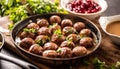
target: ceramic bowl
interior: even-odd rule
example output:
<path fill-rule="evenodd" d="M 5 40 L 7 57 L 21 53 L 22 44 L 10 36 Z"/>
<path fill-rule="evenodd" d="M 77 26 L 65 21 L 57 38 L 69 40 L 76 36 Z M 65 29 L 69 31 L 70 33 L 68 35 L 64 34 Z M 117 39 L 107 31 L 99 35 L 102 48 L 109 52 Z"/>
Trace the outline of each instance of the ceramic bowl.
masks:
<path fill-rule="evenodd" d="M 116 15 L 112 16 L 108 16 L 100 17 L 99 22 L 101 27 L 106 34 L 110 36 L 112 41 L 113 41 L 113 43 L 120 45 L 120 36 L 112 34 L 106 31 L 106 29 L 107 25 L 111 23 L 116 21 L 120 21 L 120 15 Z M 118 30 L 119 30 L 119 29 L 118 28 Z"/>
<path fill-rule="evenodd" d="M 62 7 L 71 14 L 77 15 L 78 16 L 82 16 L 91 20 L 92 20 L 98 17 L 104 12 L 106 11 L 104 10 L 106 10 L 108 6 L 106 1 L 104 0 L 92 0 L 95 2 L 100 5 L 101 9 L 100 11 L 93 13 L 86 13 L 88 14 L 82 13 L 77 13 L 70 10 L 65 6 L 70 2 L 74 0 L 61 0 L 61 7 Z"/>

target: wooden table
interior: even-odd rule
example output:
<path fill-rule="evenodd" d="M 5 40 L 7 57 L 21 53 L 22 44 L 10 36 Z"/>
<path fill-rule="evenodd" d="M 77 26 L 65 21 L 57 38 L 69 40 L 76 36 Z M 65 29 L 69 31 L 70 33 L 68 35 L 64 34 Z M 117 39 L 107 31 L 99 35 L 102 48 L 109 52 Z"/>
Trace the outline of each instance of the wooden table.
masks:
<path fill-rule="evenodd" d="M 113 44 L 109 36 L 104 33 L 101 28 L 98 22 L 98 19 L 94 19 L 96 20 L 92 20 L 98 27 L 100 30 L 102 34 L 102 41 L 100 47 L 92 54 L 86 57 L 84 57 L 88 60 L 90 60 L 97 57 L 98 58 L 102 61 L 106 62 L 106 64 L 112 64 L 118 62 L 116 61 L 120 61 L 120 46 L 118 45 Z M 6 40 L 6 42 L 5 49 L 4 47 L 2 53 L 6 52 L 6 54 L 12 55 L 17 58 L 19 58 L 26 61 L 30 62 L 38 66 L 43 69 L 52 69 L 50 68 L 54 69 L 51 67 L 49 67 L 43 64 L 39 63 L 37 63 L 31 60 L 18 52 L 14 46 L 14 45 L 11 41 L 9 36 L 6 36 L 8 33 L 5 33 Z M 116 15 L 120 14 L 120 7 L 119 9 L 120 3 L 119 5 L 120 1 L 120 0 L 105 0 L 108 2 L 108 6 L 109 6 L 107 10 L 103 15 L 107 16 Z M 57 69 L 93 69 L 94 68 L 90 68 L 88 65 L 88 67 L 86 66 L 82 66 L 80 61 L 78 61 L 74 64 L 69 65 L 71 66 L 63 66 L 65 67 L 60 66 L 59 68 L 57 66 Z M 5 68 L 5 66 L 9 68 L 9 66 L 16 66 L 12 68 L 11 69 L 15 68 L 13 69 L 21 69 L 20 67 L 13 65 L 12 64 L 7 66 L 5 63 L 9 63 L 10 62 L 5 62 L 2 60 L 0 60 L 1 64 L 0 62 L 0 68 L 1 67 L 0 69 L 3 69 Z M 5 23 L 4 27 L 7 28 L 7 26 Z M 20 54 L 19 56 L 15 54 Z M 10 52 L 11 50 L 12 52 L 12 53 Z M 8 49 L 10 50 L 5 50 Z M 5 20 L 7 20 L 6 18 Z M 3 23 L 2 24 L 3 26 Z"/>

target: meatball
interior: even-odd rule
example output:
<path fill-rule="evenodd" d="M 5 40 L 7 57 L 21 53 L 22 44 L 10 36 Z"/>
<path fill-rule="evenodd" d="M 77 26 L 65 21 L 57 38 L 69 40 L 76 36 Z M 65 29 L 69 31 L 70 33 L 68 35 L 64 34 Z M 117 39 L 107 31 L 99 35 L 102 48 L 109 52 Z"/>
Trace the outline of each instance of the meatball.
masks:
<path fill-rule="evenodd" d="M 28 29 L 32 28 L 36 30 L 40 29 L 39 28 L 39 26 L 35 23 L 31 23 L 27 25 L 27 26 Z"/>
<path fill-rule="evenodd" d="M 85 37 L 81 39 L 79 43 L 80 45 L 86 47 L 86 48 L 94 46 L 93 45 L 93 39 L 90 37 Z"/>
<path fill-rule="evenodd" d="M 72 41 L 63 41 L 60 46 L 61 47 L 70 47 L 68 48 L 72 49 L 76 46 L 75 45 Z"/>
<path fill-rule="evenodd" d="M 85 28 L 85 24 L 81 22 L 76 22 L 78 23 L 75 23 L 73 27 L 75 28 L 77 32 L 79 32 L 83 29 Z"/>
<path fill-rule="evenodd" d="M 61 42 L 62 42 L 65 40 L 65 36 L 61 35 L 53 34 L 51 38 L 51 42 L 53 42 L 57 44 L 61 44 Z"/>
<path fill-rule="evenodd" d="M 71 34 L 69 35 L 68 35 L 66 39 L 74 42 L 75 43 L 77 43 L 79 40 L 78 36 L 75 34 Z"/>
<path fill-rule="evenodd" d="M 43 49 L 42 47 L 37 44 L 33 44 L 29 49 L 29 52 L 40 55 L 42 55 Z"/>
<path fill-rule="evenodd" d="M 46 27 L 41 27 L 38 31 L 38 35 L 46 35 L 50 36 L 51 35 L 51 31 Z"/>
<path fill-rule="evenodd" d="M 76 31 L 73 27 L 67 26 L 68 27 L 64 27 L 62 31 L 63 35 L 67 36 L 67 35 L 76 33 Z"/>
<path fill-rule="evenodd" d="M 64 58 L 68 58 L 72 57 L 72 52 L 70 48 L 66 47 L 61 47 L 63 48 L 59 48 L 57 51 L 58 53 L 58 57 Z"/>
<path fill-rule="evenodd" d="M 35 35 L 35 33 L 30 32 L 26 32 L 24 31 L 20 33 L 20 38 L 22 39 L 27 37 L 32 38 L 34 39 Z"/>
<path fill-rule="evenodd" d="M 55 30 L 61 29 L 61 26 L 57 24 L 52 24 L 54 25 L 50 26 L 50 29 L 51 33 L 54 33 Z"/>
<path fill-rule="evenodd" d="M 67 26 L 72 26 L 73 24 L 71 20 L 69 19 L 64 19 L 63 21 L 62 19 L 61 26 L 63 28 Z"/>
<path fill-rule="evenodd" d="M 50 23 L 52 24 L 56 23 L 60 24 L 61 22 L 61 18 L 59 16 L 55 15 L 54 15 L 50 17 Z"/>
<path fill-rule="evenodd" d="M 45 35 L 40 35 L 35 38 L 35 43 L 40 44 L 38 45 L 42 46 L 48 41 L 49 37 Z"/>
<path fill-rule="evenodd" d="M 25 49 L 30 49 L 28 48 L 36 42 L 31 38 L 25 38 L 21 40 L 20 45 L 21 47 Z"/>
<path fill-rule="evenodd" d="M 89 29 L 82 29 L 80 32 L 80 36 L 91 36 L 91 30 Z"/>
<path fill-rule="evenodd" d="M 73 56 L 79 56 L 87 54 L 87 49 L 85 47 L 79 46 L 75 46 L 77 47 L 73 48 L 72 52 Z"/>
<path fill-rule="evenodd" d="M 49 57 L 53 58 L 57 57 L 57 52 L 54 50 L 45 50 L 43 53 L 43 57 Z"/>
<path fill-rule="evenodd" d="M 48 21 L 45 19 L 41 19 L 37 21 L 37 23 L 39 26 L 40 27 L 48 27 L 49 25 Z"/>
<path fill-rule="evenodd" d="M 56 44 L 52 42 L 49 42 L 45 44 L 43 48 L 45 49 L 43 50 L 57 50 L 58 47 L 57 44 Z"/>

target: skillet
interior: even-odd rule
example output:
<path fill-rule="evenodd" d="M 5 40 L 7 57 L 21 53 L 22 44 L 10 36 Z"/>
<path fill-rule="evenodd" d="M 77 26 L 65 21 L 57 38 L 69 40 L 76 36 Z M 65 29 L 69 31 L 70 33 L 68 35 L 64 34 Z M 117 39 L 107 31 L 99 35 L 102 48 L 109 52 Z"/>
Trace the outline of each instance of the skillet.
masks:
<path fill-rule="evenodd" d="M 42 63 L 41 62 L 50 66 L 55 66 L 60 65 L 71 64 L 73 61 L 73 64 L 76 60 L 77 62 L 77 59 L 87 56 L 92 53 L 100 46 L 102 36 L 101 38 L 101 35 L 100 30 L 98 28 L 94 23 L 87 19 L 82 17 L 69 14 L 54 13 L 48 13 L 50 14 L 35 15 L 29 17 L 21 21 L 17 24 L 16 24 L 12 30 L 11 35 L 11 39 L 12 37 L 13 42 L 18 50 L 24 55 L 32 60 L 37 62 L 40 63 L 38 62 Z M 65 19 L 69 19 L 73 21 L 74 23 L 77 22 L 81 21 L 81 22 L 85 23 L 86 27 L 87 27 L 95 34 L 96 38 L 96 44 L 95 48 L 94 48 L 87 54 L 82 56 L 78 56 L 69 58 L 53 58 L 40 56 L 35 54 L 31 53 L 28 51 L 19 46 L 19 45 L 16 41 L 16 37 L 19 35 L 17 34 L 31 22 L 29 21 L 36 22 L 37 22 L 37 19 L 41 19 L 44 18 L 48 20 L 49 22 L 49 18 L 53 15 L 57 15 L 60 16 L 62 20 Z"/>

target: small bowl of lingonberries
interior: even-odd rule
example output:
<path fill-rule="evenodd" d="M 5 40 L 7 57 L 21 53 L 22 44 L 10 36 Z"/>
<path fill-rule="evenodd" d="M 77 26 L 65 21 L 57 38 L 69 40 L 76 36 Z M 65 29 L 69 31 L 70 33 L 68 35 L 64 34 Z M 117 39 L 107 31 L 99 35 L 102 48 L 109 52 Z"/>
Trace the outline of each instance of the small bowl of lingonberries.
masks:
<path fill-rule="evenodd" d="M 92 20 L 96 18 L 97 17 L 98 17 L 106 10 L 108 6 L 106 1 L 104 0 L 61 0 L 61 7 L 62 7 L 70 13 L 81 16 L 85 17 Z"/>

